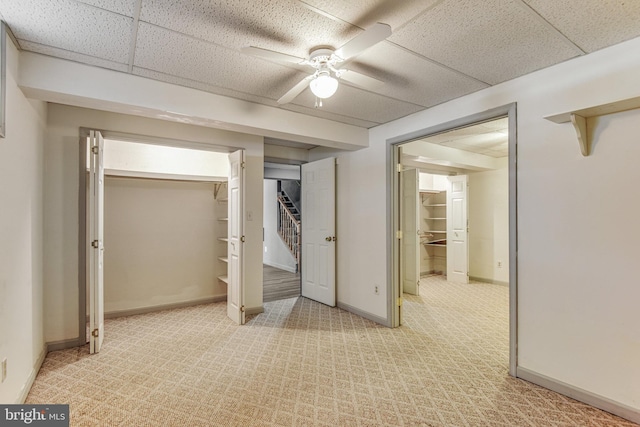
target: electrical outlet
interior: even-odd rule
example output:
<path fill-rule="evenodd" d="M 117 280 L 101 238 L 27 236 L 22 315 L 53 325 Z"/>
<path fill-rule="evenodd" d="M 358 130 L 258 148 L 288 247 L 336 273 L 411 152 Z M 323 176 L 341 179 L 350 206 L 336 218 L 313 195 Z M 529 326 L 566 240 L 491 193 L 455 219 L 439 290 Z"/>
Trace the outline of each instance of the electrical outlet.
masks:
<path fill-rule="evenodd" d="M 376 284 L 374 288 L 374 292 L 377 296 L 379 293 L 379 286 L 377 285 Z"/>
<path fill-rule="evenodd" d="M 1 375 L 1 380 L 0 382 L 4 382 L 7 376 L 7 358 L 5 358 L 2 360 Z"/>
<path fill-rule="evenodd" d="M 497 268 L 502 268 L 502 261 L 497 261 Z"/>

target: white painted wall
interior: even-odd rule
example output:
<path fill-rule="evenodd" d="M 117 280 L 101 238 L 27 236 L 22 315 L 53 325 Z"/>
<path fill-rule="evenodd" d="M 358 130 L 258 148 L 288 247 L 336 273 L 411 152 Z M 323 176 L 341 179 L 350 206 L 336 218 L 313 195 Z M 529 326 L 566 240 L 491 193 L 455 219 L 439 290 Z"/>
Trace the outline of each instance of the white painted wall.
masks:
<path fill-rule="evenodd" d="M 131 172 L 136 172 L 139 177 L 161 175 L 167 178 L 171 175 L 184 179 L 191 178 L 195 179 L 209 177 L 209 178 L 226 180 L 229 172 L 228 154 L 223 152 L 208 151 L 158 145 L 136 142 L 120 141 L 106 138 L 104 150 L 104 166 L 107 174 L 131 176 Z"/>
<path fill-rule="evenodd" d="M 582 389 L 638 411 L 640 406 L 640 333 L 636 308 L 640 297 L 635 261 L 640 233 L 640 199 L 634 197 L 640 177 L 639 110 L 603 117 L 596 122 L 593 155 L 586 157 L 581 156 L 574 131 L 570 124 L 559 125 L 545 120 L 544 116 L 628 98 L 640 96 L 640 42 L 638 38 L 478 92 L 370 130 L 370 149 L 338 155 L 338 300 L 376 316 L 386 317 L 386 287 L 376 296 L 372 290 L 373 283 L 387 283 L 389 237 L 387 230 L 387 140 L 514 102 L 518 103 L 518 260 L 518 362 L 520 367 Z M 312 150 L 315 159 L 330 154 L 325 150 Z"/>
<path fill-rule="evenodd" d="M 104 284 L 105 310 L 106 314 L 170 304 L 200 301 L 209 298 L 226 296 L 226 284 L 219 282 L 216 277 L 226 274 L 226 265 L 217 261 L 219 244 L 217 237 L 226 235 L 227 224 L 216 220 L 226 216 L 227 205 L 218 203 L 214 198 L 214 183 L 172 181 L 113 177 L 107 177 L 105 181 L 105 257 Z"/>
<path fill-rule="evenodd" d="M 280 237 L 277 231 L 277 180 L 269 179 L 264 179 L 264 217 L 263 221 L 264 229 L 264 240 L 263 245 L 264 249 L 263 260 L 264 264 L 295 273 L 296 271 L 296 260 L 292 255 Z"/>
<path fill-rule="evenodd" d="M 0 360 L 7 358 L 7 378 L 0 386 L 0 403 L 21 403 L 34 379 L 45 351 L 43 332 L 43 247 L 45 243 L 43 239 L 43 157 L 46 123 L 46 104 L 26 99 L 16 84 L 18 69 L 18 51 L 7 36 L 6 71 L 6 131 L 5 138 L 0 139 Z"/>
<path fill-rule="evenodd" d="M 45 234 L 47 241 L 45 249 L 45 338 L 47 342 L 70 340 L 78 337 L 78 201 L 79 128 L 84 127 L 105 130 L 108 137 L 109 131 L 189 142 L 198 145 L 225 147 L 230 150 L 243 147 L 247 152 L 246 169 L 247 193 L 246 200 L 247 211 L 251 211 L 254 221 L 248 221 L 245 229 L 246 279 L 246 295 L 245 306 L 249 309 L 262 308 L 262 235 L 263 145 L 261 137 L 196 126 L 54 104 L 49 104 L 48 111 L 47 142 L 45 146 L 44 170 L 45 194 Z"/>
<path fill-rule="evenodd" d="M 508 284 L 509 280 L 509 242 L 508 167 L 493 171 L 472 173 L 468 174 L 469 186 L 468 194 L 469 228 L 469 276 L 485 281 Z M 501 262 L 502 267 L 498 268 L 498 262 Z"/>

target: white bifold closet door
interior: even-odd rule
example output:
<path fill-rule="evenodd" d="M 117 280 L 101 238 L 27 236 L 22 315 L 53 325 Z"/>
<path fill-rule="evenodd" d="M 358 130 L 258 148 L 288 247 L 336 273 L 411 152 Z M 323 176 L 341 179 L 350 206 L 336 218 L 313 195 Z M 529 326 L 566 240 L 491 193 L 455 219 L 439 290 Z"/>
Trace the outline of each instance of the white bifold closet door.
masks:
<path fill-rule="evenodd" d="M 103 160 L 104 146 L 104 140 L 100 132 L 91 130 L 89 137 L 89 195 L 88 199 L 89 219 L 87 250 L 88 254 L 88 261 L 89 303 L 90 353 L 99 353 L 104 339 L 104 200 L 104 164 Z"/>

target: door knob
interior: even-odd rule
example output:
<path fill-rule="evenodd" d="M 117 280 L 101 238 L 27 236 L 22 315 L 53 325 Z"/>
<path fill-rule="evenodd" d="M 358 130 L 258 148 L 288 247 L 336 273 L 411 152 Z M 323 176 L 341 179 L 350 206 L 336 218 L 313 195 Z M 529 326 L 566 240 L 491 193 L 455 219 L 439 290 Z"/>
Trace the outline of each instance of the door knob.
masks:
<path fill-rule="evenodd" d="M 332 239 L 332 237 L 330 236 L 328 237 L 326 237 L 325 240 L 327 241 L 331 241 Z"/>

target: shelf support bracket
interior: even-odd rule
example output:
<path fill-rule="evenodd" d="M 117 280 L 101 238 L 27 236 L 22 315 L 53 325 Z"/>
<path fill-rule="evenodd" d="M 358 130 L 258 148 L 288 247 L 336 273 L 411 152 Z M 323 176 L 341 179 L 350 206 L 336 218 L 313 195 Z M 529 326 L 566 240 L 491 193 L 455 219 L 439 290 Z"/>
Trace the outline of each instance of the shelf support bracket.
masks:
<path fill-rule="evenodd" d="M 577 137 L 581 152 L 583 156 L 589 156 L 590 152 L 590 141 L 588 137 L 587 130 L 587 118 L 572 112 L 571 117 L 571 122 L 576 132 Z"/>

